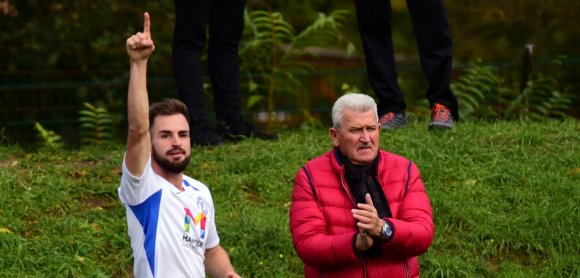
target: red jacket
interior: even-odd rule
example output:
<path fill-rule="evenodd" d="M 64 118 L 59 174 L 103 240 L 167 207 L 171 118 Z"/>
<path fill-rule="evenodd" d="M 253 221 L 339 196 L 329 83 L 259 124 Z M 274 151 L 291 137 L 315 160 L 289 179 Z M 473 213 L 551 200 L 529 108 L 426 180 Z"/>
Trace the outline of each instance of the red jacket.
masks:
<path fill-rule="evenodd" d="M 381 255 L 373 257 L 357 257 L 354 248 L 354 240 L 358 231 L 355 220 L 350 212 L 355 206 L 354 198 L 344 178 L 344 165 L 340 165 L 333 150 L 308 162 L 295 176 L 290 213 L 290 227 L 293 243 L 297 253 L 304 263 L 305 277 L 342 277 L 346 278 L 369 277 L 419 277 L 419 267 L 417 256 L 427 251 L 432 242 L 434 231 L 432 216 L 432 209 L 417 167 L 405 158 L 381 150 L 378 164 L 377 177 L 386 196 L 393 218 L 388 218 L 393 227 L 394 233 L 390 241 L 386 242 L 375 240 L 376 244 L 380 244 Z"/>

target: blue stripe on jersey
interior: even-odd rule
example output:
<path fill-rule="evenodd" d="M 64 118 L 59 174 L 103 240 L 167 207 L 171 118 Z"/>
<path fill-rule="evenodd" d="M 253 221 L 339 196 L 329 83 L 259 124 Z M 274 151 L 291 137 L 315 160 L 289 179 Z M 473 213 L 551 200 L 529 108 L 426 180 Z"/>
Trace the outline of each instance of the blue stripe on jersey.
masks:
<path fill-rule="evenodd" d="M 155 247 L 159 212 L 160 202 L 162 194 L 162 190 L 159 190 L 139 205 L 133 206 L 129 206 L 141 225 L 145 236 L 144 247 L 150 268 L 155 277 Z"/>
<path fill-rule="evenodd" d="M 195 190 L 198 191 L 200 190 L 190 184 L 186 179 L 183 179 L 183 184 L 184 182 L 185 186 L 191 187 Z"/>

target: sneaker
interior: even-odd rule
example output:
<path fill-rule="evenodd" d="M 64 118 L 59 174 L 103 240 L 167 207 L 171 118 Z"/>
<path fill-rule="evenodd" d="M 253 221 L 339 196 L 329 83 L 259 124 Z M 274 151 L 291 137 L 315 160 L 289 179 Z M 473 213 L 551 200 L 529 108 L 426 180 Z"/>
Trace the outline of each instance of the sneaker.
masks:
<path fill-rule="evenodd" d="M 429 129 L 451 129 L 454 125 L 454 119 L 450 110 L 445 106 L 441 104 L 436 103 L 432 108 L 431 120 L 429 125 Z"/>
<path fill-rule="evenodd" d="M 215 146 L 220 145 L 223 143 L 215 131 L 207 124 L 202 125 L 197 127 L 192 127 L 190 130 L 190 139 L 192 145 L 207 146 Z"/>
<path fill-rule="evenodd" d="M 393 130 L 399 128 L 405 127 L 407 124 L 407 118 L 405 114 L 406 113 L 401 112 L 397 113 L 393 112 L 388 112 L 390 113 L 385 114 L 379 118 L 379 124 L 381 125 L 381 129 L 386 130 Z"/>
<path fill-rule="evenodd" d="M 224 121 L 220 121 L 216 127 L 216 132 L 221 138 L 233 141 L 240 141 L 247 138 L 253 137 L 258 138 L 264 140 L 277 140 L 279 136 L 271 134 L 265 132 L 255 127 L 249 122 L 241 121 L 233 123 L 229 123 Z"/>

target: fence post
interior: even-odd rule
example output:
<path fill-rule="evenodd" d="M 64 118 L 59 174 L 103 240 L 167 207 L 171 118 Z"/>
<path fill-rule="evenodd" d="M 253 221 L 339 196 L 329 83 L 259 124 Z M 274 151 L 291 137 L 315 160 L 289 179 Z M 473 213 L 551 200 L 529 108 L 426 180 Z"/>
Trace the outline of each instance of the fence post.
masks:
<path fill-rule="evenodd" d="M 524 94 L 531 76 L 533 68 L 533 50 L 536 45 L 529 43 L 524 46 L 524 52 L 522 58 L 523 59 L 522 66 L 522 72 L 520 84 L 520 94 Z M 529 110 L 529 99 L 527 95 L 524 95 L 523 107 L 520 111 L 519 115 L 520 121 L 524 120 L 524 117 L 527 117 Z"/>

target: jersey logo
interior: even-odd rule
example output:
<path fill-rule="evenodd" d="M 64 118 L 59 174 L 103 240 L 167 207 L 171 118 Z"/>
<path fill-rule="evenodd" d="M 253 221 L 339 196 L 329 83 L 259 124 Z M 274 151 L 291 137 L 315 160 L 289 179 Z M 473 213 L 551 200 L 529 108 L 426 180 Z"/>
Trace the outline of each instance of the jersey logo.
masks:
<path fill-rule="evenodd" d="M 204 238 L 205 237 L 206 215 L 202 212 L 201 212 L 196 216 L 194 217 L 189 209 L 190 208 L 184 208 L 185 212 L 184 229 L 186 233 L 190 233 L 190 227 L 192 224 L 195 225 L 200 224 L 200 238 Z"/>

